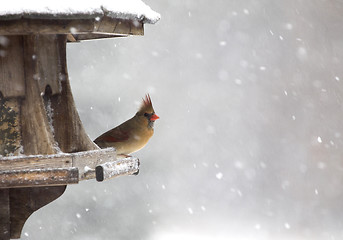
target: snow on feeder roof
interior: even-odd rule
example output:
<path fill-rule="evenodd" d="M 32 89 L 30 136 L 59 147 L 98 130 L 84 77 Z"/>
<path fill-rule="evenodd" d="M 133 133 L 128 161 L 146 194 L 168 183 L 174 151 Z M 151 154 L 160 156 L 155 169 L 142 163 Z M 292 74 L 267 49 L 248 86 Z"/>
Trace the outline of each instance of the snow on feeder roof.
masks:
<path fill-rule="evenodd" d="M 0 11 L 0 19 L 3 20 L 10 19 L 29 18 L 52 19 L 69 19 L 90 18 L 106 16 L 117 19 L 132 20 L 136 20 L 140 22 L 154 24 L 160 19 L 160 15 L 140 0 L 113 0 L 91 1 L 80 1 L 60 0 L 56 1 L 34 0 L 29 1 L 21 0 L 14 0 L 10 1 L 7 1 L 2 4 Z"/>
<path fill-rule="evenodd" d="M 144 31 L 143 25 L 146 23 L 153 24 L 160 20 L 160 15 L 140 0 L 108 0 L 84 2 L 78 1 L 62 0 L 54 1 L 34 0 L 30 1 L 20 0 L 13 0 L 4 2 L 0 9 L 0 35 L 46 34 L 69 34 L 68 40 L 72 41 L 111 37 L 131 35 L 143 35 Z"/>

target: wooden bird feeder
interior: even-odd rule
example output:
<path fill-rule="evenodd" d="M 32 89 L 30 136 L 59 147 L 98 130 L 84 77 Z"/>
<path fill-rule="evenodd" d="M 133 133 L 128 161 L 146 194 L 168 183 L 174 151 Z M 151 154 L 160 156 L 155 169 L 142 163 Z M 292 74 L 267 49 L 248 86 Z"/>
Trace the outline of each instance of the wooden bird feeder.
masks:
<path fill-rule="evenodd" d="M 116 11 L 116 2 L 125 2 L 125 0 L 113 0 L 113 8 L 108 9 L 100 4 L 86 12 L 69 8 L 66 0 L 65 11 L 59 9 L 54 12 L 54 6 L 49 6 L 18 11 L 0 9 L 0 198 L 0 239 L 20 238 L 22 227 L 29 216 L 38 209 L 59 197 L 65 190 L 67 184 L 75 184 L 83 180 L 95 178 L 99 181 L 123 175 L 130 175 L 138 172 L 139 162 L 137 158 L 133 157 L 118 159 L 114 148 L 101 149 L 90 140 L 83 127 L 75 106 L 68 77 L 66 61 L 66 46 L 67 42 L 133 35 L 143 35 L 143 27 L 145 23 L 155 23 L 160 16 L 138 0 L 131 0 L 132 4 L 137 3 L 143 12 L 126 10 Z M 26 1 L 26 5 L 31 4 L 35 1 Z"/>

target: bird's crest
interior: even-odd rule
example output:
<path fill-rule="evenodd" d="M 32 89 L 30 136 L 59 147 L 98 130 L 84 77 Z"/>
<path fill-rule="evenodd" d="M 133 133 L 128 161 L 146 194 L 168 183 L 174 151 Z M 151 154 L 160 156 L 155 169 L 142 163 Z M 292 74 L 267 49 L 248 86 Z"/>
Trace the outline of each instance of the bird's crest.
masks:
<path fill-rule="evenodd" d="M 154 110 L 152 104 L 151 99 L 149 94 L 146 94 L 145 98 L 143 98 L 143 101 L 141 106 L 139 110 L 139 112 L 154 112 Z"/>
<path fill-rule="evenodd" d="M 149 94 L 146 94 L 145 99 L 143 97 L 143 104 L 146 106 L 152 106 L 152 104 L 151 99 Z"/>

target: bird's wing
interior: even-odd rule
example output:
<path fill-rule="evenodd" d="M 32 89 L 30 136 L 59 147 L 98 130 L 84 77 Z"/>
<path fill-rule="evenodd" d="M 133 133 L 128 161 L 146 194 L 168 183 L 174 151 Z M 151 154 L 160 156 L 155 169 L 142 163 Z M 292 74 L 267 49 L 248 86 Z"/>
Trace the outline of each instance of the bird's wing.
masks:
<path fill-rule="evenodd" d="M 117 127 L 103 134 L 96 139 L 95 138 L 95 142 L 103 141 L 110 142 L 121 142 L 125 141 L 129 139 L 129 134 L 121 129 Z"/>

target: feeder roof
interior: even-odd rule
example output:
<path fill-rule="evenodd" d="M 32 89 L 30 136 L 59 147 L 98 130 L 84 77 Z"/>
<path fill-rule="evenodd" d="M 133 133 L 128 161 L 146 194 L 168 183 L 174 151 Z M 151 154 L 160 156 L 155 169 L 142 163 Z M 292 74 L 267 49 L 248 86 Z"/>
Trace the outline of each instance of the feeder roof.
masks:
<path fill-rule="evenodd" d="M 93 1 L 53 0 L 33 0 L 29 1 L 23 0 L 9 0 L 11 1 L 6 1 L 1 4 L 0 13 L 0 20 L 29 19 L 81 19 L 107 16 L 114 19 L 119 19 L 135 21 L 146 23 L 154 24 L 160 19 L 160 15 L 140 0 L 107 0 Z"/>

